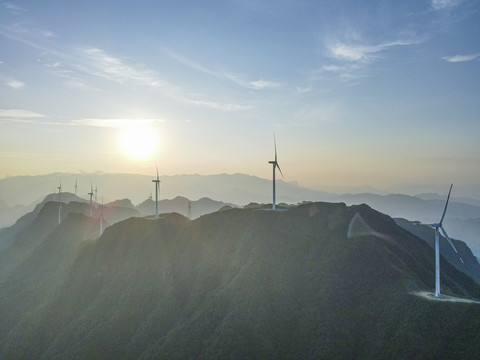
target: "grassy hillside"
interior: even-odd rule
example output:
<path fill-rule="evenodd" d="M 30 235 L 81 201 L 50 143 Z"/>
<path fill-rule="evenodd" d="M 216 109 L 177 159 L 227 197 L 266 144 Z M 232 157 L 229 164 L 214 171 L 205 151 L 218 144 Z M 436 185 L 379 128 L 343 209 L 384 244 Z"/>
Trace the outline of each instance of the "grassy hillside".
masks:
<path fill-rule="evenodd" d="M 30 304 L 13 326 L 1 326 L 0 357 L 19 359 L 123 359 L 250 358 L 283 359 L 345 358 L 394 359 L 429 358 L 436 359 L 475 358 L 480 348 L 480 305 L 431 302 L 412 295 L 411 291 L 421 289 L 433 290 L 434 284 L 434 257 L 430 247 L 423 241 L 396 225 L 392 219 L 363 205 L 347 207 L 343 204 L 313 203 L 275 212 L 258 209 L 232 209 L 210 214 L 191 221 L 178 214 L 167 214 L 156 220 L 152 218 L 133 218 L 110 226 L 98 240 L 79 241 L 89 229 L 88 220 L 71 216 L 63 231 L 60 227 L 29 258 L 31 269 L 45 265 L 51 270 L 31 273 L 21 271 L 24 283 L 17 282 L 17 295 L 12 295 L 3 284 L 0 288 L 2 297 L 20 296 L 27 292 L 40 297 L 35 306 Z M 480 287 L 470 278 L 445 262 L 442 266 L 442 292 L 480 298 Z M 360 215 L 368 231 L 347 235 L 356 214 Z M 56 257 L 48 256 L 60 243 L 65 246 Z M 48 283 L 48 293 L 34 286 Z M 9 312 L 5 306 L 0 311 Z"/>

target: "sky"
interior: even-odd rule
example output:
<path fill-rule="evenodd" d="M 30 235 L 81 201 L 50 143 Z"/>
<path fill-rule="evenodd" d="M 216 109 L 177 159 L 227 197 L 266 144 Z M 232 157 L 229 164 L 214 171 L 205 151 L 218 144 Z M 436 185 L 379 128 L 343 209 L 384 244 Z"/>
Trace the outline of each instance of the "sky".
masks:
<path fill-rule="evenodd" d="M 117 172 L 154 174 L 156 161 L 160 175 L 240 173 L 271 178 L 275 133 L 279 163 L 286 180 L 318 190 L 348 190 L 368 186 L 388 192 L 447 191 L 450 183 L 456 183 L 457 194 L 480 198 L 480 2 L 471 0 L 437 0 L 385 1 L 344 0 L 332 1 L 290 0 L 156 1 L 150 0 L 116 1 L 6 1 L 0 0 L 0 177 L 58 172 Z"/>

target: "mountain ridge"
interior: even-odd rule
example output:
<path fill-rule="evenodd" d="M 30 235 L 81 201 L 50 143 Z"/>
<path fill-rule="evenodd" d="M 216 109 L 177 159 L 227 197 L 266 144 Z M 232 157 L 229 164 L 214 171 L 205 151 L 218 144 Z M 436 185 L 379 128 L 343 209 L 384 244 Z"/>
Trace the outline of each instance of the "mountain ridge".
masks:
<path fill-rule="evenodd" d="M 130 218 L 108 227 L 102 235 L 84 243 L 58 284 L 56 295 L 25 314 L 14 327 L 0 331 L 1 356 L 29 359 L 46 358 L 155 359 L 214 358 L 328 358 L 365 357 L 374 359 L 391 358 L 475 358 L 480 340 L 480 307 L 475 305 L 432 303 L 410 294 L 412 290 L 434 289 L 434 257 L 431 248 L 422 240 L 396 225 L 393 219 L 364 205 L 350 206 L 340 203 L 308 203 L 280 211 L 258 209 L 230 209 L 208 214 L 191 221 L 179 214 L 164 214 L 157 220 L 152 217 Z M 468 297 L 480 298 L 480 287 L 442 258 L 442 292 Z M 50 241 L 74 247 L 75 241 L 67 241 L 70 235 L 75 239 L 83 239 L 85 216 L 72 213 L 68 222 L 76 225 L 50 234 Z M 47 252 L 40 247 L 29 259 L 53 265 L 59 259 L 46 256 Z M 2 282 L 0 293 L 11 297 L 9 304 L 30 288 L 7 293 Z M 353 218 L 362 217 L 365 228 L 350 232 Z M 45 280 L 41 271 L 29 283 L 34 284 Z M 1 296 L 0 305 L 5 303 L 6 296 Z M 14 351 L 21 346 L 21 356 Z"/>

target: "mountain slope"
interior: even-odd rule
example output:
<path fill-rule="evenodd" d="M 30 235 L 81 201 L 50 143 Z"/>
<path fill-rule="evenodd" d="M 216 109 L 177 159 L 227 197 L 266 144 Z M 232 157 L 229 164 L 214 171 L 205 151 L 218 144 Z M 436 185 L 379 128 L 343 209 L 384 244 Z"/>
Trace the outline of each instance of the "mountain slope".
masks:
<path fill-rule="evenodd" d="M 372 359 L 401 358 L 476 358 L 480 343 L 480 305 L 435 303 L 410 295 L 411 290 L 434 289 L 434 258 L 430 247 L 422 240 L 397 226 L 392 219 L 365 206 L 347 207 L 343 204 L 314 203 L 275 212 L 256 209 L 231 209 L 209 214 L 192 222 L 178 214 L 163 215 L 158 221 L 151 218 L 132 218 L 109 227 L 100 239 L 83 244 L 69 269 L 64 269 L 65 278 L 57 282 L 56 295 L 25 315 L 14 328 L 2 331 L 0 357 L 24 359 L 85 358 L 108 359 L 262 358 L 269 359 L 306 358 L 367 358 Z M 480 298 L 480 287 L 445 261 L 442 265 L 442 292 Z M 360 216 L 366 227 L 363 231 L 352 232 L 352 220 Z"/>

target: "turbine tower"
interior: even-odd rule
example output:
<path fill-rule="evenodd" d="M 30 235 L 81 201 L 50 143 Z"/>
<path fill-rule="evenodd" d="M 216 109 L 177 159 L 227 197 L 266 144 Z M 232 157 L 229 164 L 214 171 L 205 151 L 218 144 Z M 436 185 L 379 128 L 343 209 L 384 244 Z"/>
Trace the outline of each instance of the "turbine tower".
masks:
<path fill-rule="evenodd" d="M 58 193 L 59 197 L 58 197 L 59 199 L 59 203 L 61 200 L 61 189 L 62 191 L 61 180 L 60 183 L 59 187 L 56 188 L 60 191 Z"/>
<path fill-rule="evenodd" d="M 88 194 L 90 197 L 90 216 L 92 216 L 92 198 L 94 194 L 93 192 L 93 188 L 91 184 L 91 192 L 88 193 Z"/>
<path fill-rule="evenodd" d="M 78 186 L 77 183 L 77 179 L 74 186 L 75 190 L 75 195 L 77 195 Z"/>
<path fill-rule="evenodd" d="M 160 187 L 160 183 L 158 171 L 158 166 L 156 163 L 156 167 L 157 175 L 156 179 L 155 179 L 151 181 L 155 183 L 156 195 L 155 208 L 156 208 L 155 212 L 156 216 L 154 217 L 158 218 L 158 195 Z"/>
<path fill-rule="evenodd" d="M 102 207 L 102 211 L 100 215 L 100 231 L 99 229 L 100 237 L 103 233 L 103 223 L 104 219 L 103 214 L 103 209 Z"/>
<path fill-rule="evenodd" d="M 150 200 L 149 204 L 150 206 L 149 205 L 150 208 L 150 212 L 148 213 L 152 214 L 153 212 L 153 206 L 152 202 L 153 202 L 152 192 L 150 188 L 150 194 L 148 199 Z"/>
<path fill-rule="evenodd" d="M 58 213 L 58 224 L 62 223 L 61 222 L 61 188 L 62 190 L 61 184 L 61 180 L 60 183 L 59 187 L 57 187 L 59 191 L 58 193 L 59 197 L 58 195 L 59 200 Z"/>
<path fill-rule="evenodd" d="M 446 232 L 442 225 L 446 212 L 453 184 L 452 184 L 449 191 L 447 198 L 446 204 L 441 218 L 439 223 L 429 224 L 427 225 L 435 229 L 435 297 L 441 297 L 440 290 L 440 257 L 439 236 L 439 232 L 440 230 L 458 255 L 458 252 L 452 241 Z M 460 256 L 460 262 L 464 263 L 462 258 Z"/>
<path fill-rule="evenodd" d="M 276 172 L 276 168 L 278 168 L 282 177 L 283 178 L 284 178 L 283 174 L 278 164 L 277 157 L 276 143 L 275 134 L 274 135 L 274 143 L 275 155 L 275 159 L 276 160 L 267 162 L 273 165 L 273 201 L 272 210 L 275 210 L 276 208 L 276 186 L 275 188 L 276 182 L 275 178 Z"/>

